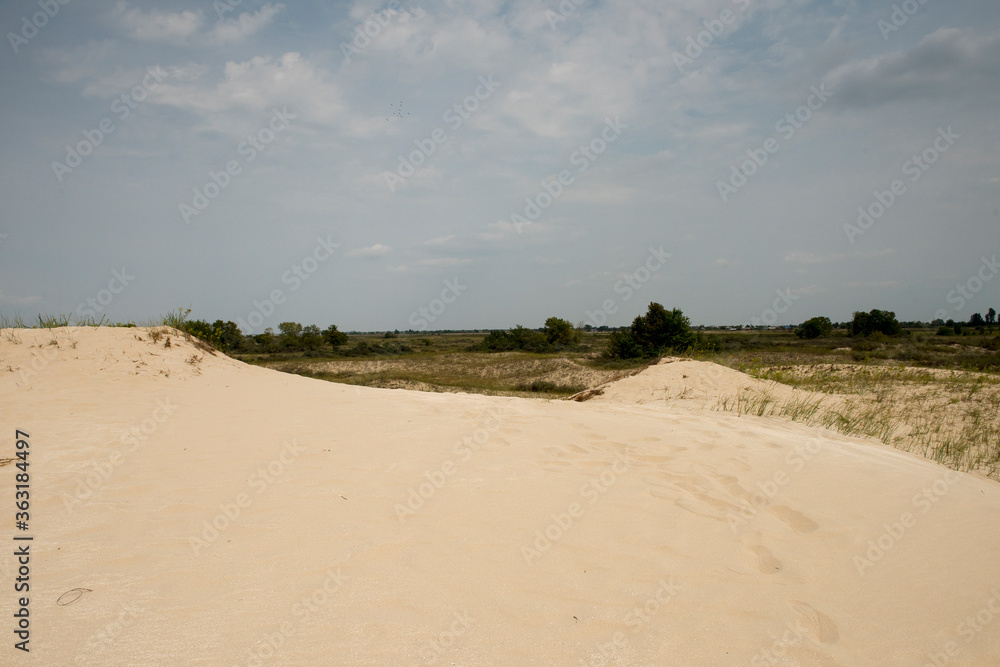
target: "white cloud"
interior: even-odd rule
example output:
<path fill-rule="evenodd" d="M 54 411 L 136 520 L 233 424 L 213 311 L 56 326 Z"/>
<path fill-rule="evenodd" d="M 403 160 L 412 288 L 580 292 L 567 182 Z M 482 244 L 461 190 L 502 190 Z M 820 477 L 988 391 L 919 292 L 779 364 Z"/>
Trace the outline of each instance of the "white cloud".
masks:
<path fill-rule="evenodd" d="M 211 41 L 221 44 L 229 44 L 241 41 L 257 32 L 262 28 L 268 25 L 272 20 L 285 6 L 281 4 L 264 4 L 256 14 L 242 13 L 236 18 L 222 20 L 215 25 L 208 36 Z"/>
<path fill-rule="evenodd" d="M 382 244 L 376 244 L 369 247 L 361 248 L 352 250 L 347 253 L 347 256 L 352 257 L 372 258 L 384 256 L 390 252 L 391 248 Z"/>
<path fill-rule="evenodd" d="M 259 56 L 243 62 L 226 62 L 224 70 L 224 79 L 210 88 L 200 81 L 186 84 L 161 85 L 152 91 L 152 96 L 160 103 L 210 115 L 229 110 L 247 110 L 259 113 L 267 112 L 274 106 L 282 107 L 287 105 L 292 113 L 314 122 L 333 122 L 343 114 L 343 104 L 339 88 L 329 80 L 329 74 L 295 52 L 289 52 L 277 59 Z"/>
<path fill-rule="evenodd" d="M 114 15 L 120 27 L 132 38 L 141 41 L 177 43 L 183 44 L 200 30 L 204 22 L 204 16 L 201 10 L 195 11 L 184 11 L 177 13 L 165 13 L 155 9 L 145 12 L 137 8 L 131 8 L 123 1 L 116 4 Z"/>
<path fill-rule="evenodd" d="M 420 260 L 420 264 L 424 266 L 439 267 L 447 267 L 463 265 L 471 262 L 472 260 L 468 259 L 449 257 L 443 257 L 439 258 L 428 258 Z"/>
<path fill-rule="evenodd" d="M 41 296 L 16 297 L 5 295 L 1 289 L 0 292 L 0 302 L 15 305 L 26 305 L 37 302 L 41 300 Z"/>
<path fill-rule="evenodd" d="M 807 251 L 795 250 L 787 253 L 783 259 L 788 262 L 806 264 L 815 264 L 842 261 L 848 257 L 845 253 L 837 253 L 826 255 L 817 255 Z"/>
<path fill-rule="evenodd" d="M 433 238 L 425 242 L 426 246 L 434 247 L 446 245 L 457 238 L 454 234 Z"/>
<path fill-rule="evenodd" d="M 836 69 L 833 74 L 832 87 L 836 92 L 837 103 L 863 108 L 907 100 L 934 99 L 961 91 L 970 91 L 994 97 L 1000 84 L 1000 36 L 994 35 L 981 36 L 971 29 L 939 28 L 911 49 L 853 61 Z"/>
<path fill-rule="evenodd" d="M 283 4 L 265 4 L 255 13 L 245 12 L 234 18 L 220 19 L 207 31 L 203 10 L 174 12 L 163 12 L 155 8 L 147 11 L 130 7 L 124 0 L 116 5 L 113 16 L 119 27 L 131 38 L 139 41 L 186 44 L 191 41 L 204 40 L 212 44 L 227 45 L 239 42 L 256 33 L 271 22 L 276 15 L 284 8 Z"/>
<path fill-rule="evenodd" d="M 788 262 L 802 264 L 819 264 L 846 261 L 849 258 L 856 258 L 869 259 L 885 257 L 895 254 L 895 249 L 891 248 L 869 251 L 856 251 L 850 254 L 844 253 L 833 253 L 825 255 L 817 255 L 808 251 L 798 250 L 787 252 L 783 259 Z"/>

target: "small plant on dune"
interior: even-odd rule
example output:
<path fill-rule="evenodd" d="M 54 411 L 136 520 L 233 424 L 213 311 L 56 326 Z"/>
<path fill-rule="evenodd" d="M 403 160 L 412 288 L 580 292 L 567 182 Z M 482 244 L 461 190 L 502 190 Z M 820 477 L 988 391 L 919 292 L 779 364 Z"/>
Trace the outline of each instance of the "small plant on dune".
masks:
<path fill-rule="evenodd" d="M 183 330 L 188 316 L 191 312 L 191 308 L 179 308 L 175 311 L 171 311 L 162 317 L 161 325 L 171 327 L 179 330 Z"/>
<path fill-rule="evenodd" d="M 9 343 L 18 344 L 22 342 L 20 338 L 16 333 L 15 329 L 26 328 L 23 319 L 20 314 L 15 313 L 14 315 L 8 316 L 0 313 L 0 328 L 3 332 L 4 337 Z"/>
<path fill-rule="evenodd" d="M 110 322 L 106 321 L 108 316 L 102 315 L 99 319 L 94 316 L 88 316 L 77 320 L 76 326 L 83 326 L 96 327 L 109 326 Z"/>
<path fill-rule="evenodd" d="M 69 325 L 71 315 L 61 315 L 55 316 L 38 314 L 38 327 L 47 329 L 70 326 Z"/>

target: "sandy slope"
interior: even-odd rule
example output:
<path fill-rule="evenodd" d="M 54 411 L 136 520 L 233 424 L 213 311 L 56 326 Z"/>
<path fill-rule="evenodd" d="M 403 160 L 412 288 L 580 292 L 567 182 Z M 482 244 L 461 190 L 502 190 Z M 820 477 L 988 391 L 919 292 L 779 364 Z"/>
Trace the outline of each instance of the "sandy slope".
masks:
<path fill-rule="evenodd" d="M 804 400 L 832 400 L 829 396 L 812 392 L 802 391 L 774 382 L 759 380 L 743 373 L 717 364 L 673 357 L 668 357 L 634 375 L 602 385 L 573 398 L 604 403 L 707 409 L 717 409 L 719 400 L 725 398 L 733 398 L 742 392 L 759 393 L 765 392 L 778 402 L 782 403 L 793 399 Z"/>
<path fill-rule="evenodd" d="M 68 329 L 18 332 L 19 344 L 0 334 L 0 458 L 12 456 L 16 427 L 31 433 L 31 654 L 12 649 L 14 557 L 0 555 L 0 616 L 7 619 L 0 661 L 50 665 L 256 664 L 647 665 L 997 665 L 1000 656 L 1000 486 L 885 447 L 791 424 L 627 397 L 627 384 L 586 403 L 423 393 L 341 386 L 251 367 L 194 350 L 190 342 L 152 343 L 144 329 Z M 0 505 L 12 544 L 14 467 L 0 466 Z"/>

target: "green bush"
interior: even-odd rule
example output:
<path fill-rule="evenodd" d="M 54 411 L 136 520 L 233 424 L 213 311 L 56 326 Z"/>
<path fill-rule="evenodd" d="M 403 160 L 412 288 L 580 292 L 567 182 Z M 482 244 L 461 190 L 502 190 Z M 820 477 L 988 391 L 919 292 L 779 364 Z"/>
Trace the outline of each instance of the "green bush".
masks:
<path fill-rule="evenodd" d="M 550 317 L 545 322 L 544 329 L 544 333 L 549 344 L 556 346 L 569 347 L 577 345 L 582 338 L 581 332 L 574 327 L 570 322 L 556 317 Z"/>
<path fill-rule="evenodd" d="M 322 332 L 323 338 L 327 344 L 331 345 L 333 349 L 336 349 L 349 341 L 347 334 L 339 331 L 336 325 L 330 325 L 327 329 Z"/>
<path fill-rule="evenodd" d="M 628 330 L 612 333 L 606 355 L 612 358 L 650 358 L 657 357 L 669 352 L 683 352 L 695 346 L 696 339 L 690 328 L 690 320 L 678 309 L 667 310 L 660 304 L 654 302 L 649 304 L 646 316 L 636 316 Z"/>
<path fill-rule="evenodd" d="M 833 330 L 833 326 L 828 317 L 814 317 L 804 322 L 800 327 L 795 330 L 795 335 L 801 339 L 813 339 L 830 335 Z"/>
<path fill-rule="evenodd" d="M 519 326 L 509 331 L 492 330 L 480 345 L 473 347 L 491 352 L 520 350 L 524 351 L 541 353 L 555 351 L 555 346 L 551 344 L 545 334 Z"/>
<path fill-rule="evenodd" d="M 893 311 L 885 311 L 874 309 L 869 312 L 854 312 L 849 335 L 857 337 L 866 337 L 876 333 L 880 333 L 886 336 L 897 336 L 902 334 L 902 329 L 900 324 L 897 320 Z"/>

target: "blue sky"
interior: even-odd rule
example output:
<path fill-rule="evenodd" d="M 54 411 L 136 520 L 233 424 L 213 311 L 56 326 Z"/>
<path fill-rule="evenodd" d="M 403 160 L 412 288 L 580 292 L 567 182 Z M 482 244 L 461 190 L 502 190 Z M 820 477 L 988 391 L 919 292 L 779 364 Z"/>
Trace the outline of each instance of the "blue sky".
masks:
<path fill-rule="evenodd" d="M 1000 305 L 1000 283 L 992 259 L 1000 250 L 1000 12 L 996 0 L 877 2 L 783 0 L 363 2 L 35 2 L 0 6 L 0 73 L 3 151 L 0 157 L 0 312 L 102 314 L 120 320 L 149 318 L 178 307 L 192 307 L 192 317 L 243 321 L 255 332 L 288 320 L 359 330 L 539 326 L 551 314 L 576 322 L 626 324 L 652 301 L 681 309 L 697 324 L 762 322 L 788 325 L 822 314 L 843 321 L 856 309 L 887 308 L 903 319 L 964 318 Z"/>

